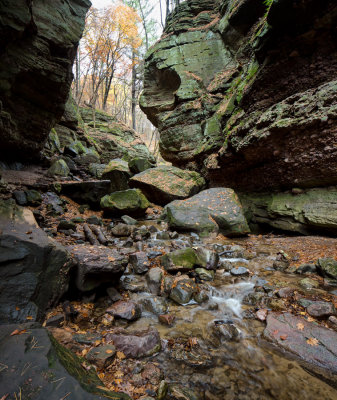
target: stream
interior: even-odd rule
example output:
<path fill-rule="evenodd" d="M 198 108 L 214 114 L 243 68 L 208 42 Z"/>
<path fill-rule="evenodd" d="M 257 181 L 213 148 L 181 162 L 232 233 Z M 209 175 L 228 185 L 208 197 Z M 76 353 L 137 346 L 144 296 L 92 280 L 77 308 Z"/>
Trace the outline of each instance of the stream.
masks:
<path fill-rule="evenodd" d="M 195 234 L 179 234 L 175 240 L 157 240 L 157 233 L 152 233 L 151 237 L 141 244 L 145 251 L 169 252 L 173 249 L 186 247 L 215 249 L 220 255 L 219 267 L 215 272 L 214 281 L 199 281 L 199 286 L 207 294 L 208 300 L 199 304 L 193 300 L 183 305 L 179 305 L 169 299 L 164 301 L 167 306 L 166 314 L 174 316 L 174 324 L 167 326 L 158 321 L 158 313 L 143 307 L 142 317 L 134 322 L 115 320 L 115 327 L 122 327 L 127 332 L 142 331 L 155 328 L 159 332 L 163 350 L 145 359 L 136 360 L 122 360 L 102 373 L 103 381 L 108 388 L 136 393 L 126 389 L 132 385 L 139 386 L 144 385 L 144 381 L 138 382 L 136 378 L 149 362 L 158 367 L 163 373 L 162 378 L 171 385 L 171 399 L 191 400 L 268 399 L 288 400 L 293 399 L 337 399 L 337 392 L 332 386 L 319 379 L 300 364 L 299 359 L 273 345 L 262 336 L 267 323 L 256 318 L 256 311 L 262 308 L 265 312 L 278 311 L 285 312 L 290 303 L 282 304 L 282 299 L 275 298 L 275 291 L 283 287 L 291 287 L 301 292 L 299 283 L 305 276 L 276 270 L 273 266 L 278 253 L 286 245 L 292 243 L 291 256 L 307 246 L 311 239 L 318 249 L 320 240 L 331 247 L 336 245 L 336 239 L 274 236 L 269 237 L 260 235 L 242 239 L 230 239 L 220 236 L 201 239 Z M 153 296 L 147 292 L 137 291 L 125 295 L 135 301 Z M 249 273 L 234 277 L 229 271 L 234 267 L 242 267 L 247 269 Z M 79 327 L 92 332 L 102 332 L 102 328 L 96 323 Z M 159 384 L 158 379 L 145 394 L 139 390 L 140 394 L 154 396 Z M 309 289 L 309 295 L 322 295 L 326 293 L 319 289 Z M 122 371 L 123 378 L 112 385 L 116 371 Z M 115 245 L 122 247 L 128 238 L 115 240 Z M 103 336 L 110 332 L 109 327 L 104 327 Z M 99 316 L 102 299 L 96 311 Z M 296 254 L 292 259 L 299 260 Z M 149 226 L 149 220 L 144 223 Z M 312 351 L 308 345 L 308 352 Z"/>

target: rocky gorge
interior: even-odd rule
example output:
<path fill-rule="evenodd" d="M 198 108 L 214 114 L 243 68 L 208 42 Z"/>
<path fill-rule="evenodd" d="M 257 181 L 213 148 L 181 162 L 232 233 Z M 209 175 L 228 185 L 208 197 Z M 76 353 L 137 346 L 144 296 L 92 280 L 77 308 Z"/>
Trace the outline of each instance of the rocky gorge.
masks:
<path fill-rule="evenodd" d="M 170 163 L 157 161 L 138 133 L 105 112 L 75 103 L 70 93 L 71 69 L 89 3 L 85 0 L 56 1 L 52 8 L 45 2 L 23 2 L 19 8 L 0 0 L 0 27 L 3 56 L 0 62 L 0 281 L 0 400 L 131 399 L 154 400 L 337 399 L 337 294 L 336 84 L 336 7 L 334 2 L 233 0 L 186 0 L 169 15 L 162 38 L 148 51 L 140 106 L 159 130 L 161 154 Z"/>

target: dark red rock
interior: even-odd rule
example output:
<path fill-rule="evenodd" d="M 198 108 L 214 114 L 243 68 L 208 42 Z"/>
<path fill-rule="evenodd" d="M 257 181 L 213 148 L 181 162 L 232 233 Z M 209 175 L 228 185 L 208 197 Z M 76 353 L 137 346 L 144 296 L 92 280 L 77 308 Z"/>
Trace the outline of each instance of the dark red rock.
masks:
<path fill-rule="evenodd" d="M 307 311 L 309 315 L 315 318 L 326 318 L 328 317 L 336 314 L 336 310 L 333 304 L 332 303 L 320 301 L 321 302 L 315 302 L 311 304 L 307 307 Z"/>
<path fill-rule="evenodd" d="M 175 316 L 168 314 L 164 314 L 166 315 L 159 315 L 158 318 L 159 322 L 165 325 L 167 325 L 169 326 L 173 324 L 175 320 Z"/>
<path fill-rule="evenodd" d="M 146 331 L 136 331 L 132 332 L 121 330 L 115 334 L 110 334 L 106 336 L 107 341 L 112 341 L 117 350 L 124 353 L 126 357 L 131 358 L 139 358 L 149 356 L 155 354 L 161 350 L 161 343 L 159 334 L 156 329 L 150 329 Z"/>
<path fill-rule="evenodd" d="M 333 385 L 337 385 L 337 332 L 314 323 L 310 322 L 299 316 L 295 316 L 289 313 L 269 313 L 267 319 L 267 326 L 263 334 L 265 338 L 284 350 L 296 356 L 299 362 L 305 366 L 309 371 L 325 379 Z"/>
<path fill-rule="evenodd" d="M 141 309 L 139 305 L 133 302 L 120 300 L 112 305 L 109 309 L 106 310 L 107 313 L 111 314 L 116 318 L 127 319 L 125 320 L 131 321 L 135 320 L 141 317 Z"/>

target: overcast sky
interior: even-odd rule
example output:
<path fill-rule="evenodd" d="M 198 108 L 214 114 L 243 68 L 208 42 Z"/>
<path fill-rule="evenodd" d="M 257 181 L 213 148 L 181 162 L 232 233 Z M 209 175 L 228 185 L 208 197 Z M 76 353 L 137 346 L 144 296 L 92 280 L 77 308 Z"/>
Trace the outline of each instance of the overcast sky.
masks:
<path fill-rule="evenodd" d="M 98 8 L 102 8 L 111 5 L 113 2 L 113 0 L 90 0 L 92 3 L 93 7 Z M 148 2 L 153 3 L 156 5 L 154 11 L 153 16 L 160 24 L 160 12 L 159 1 L 157 0 L 147 0 Z"/>

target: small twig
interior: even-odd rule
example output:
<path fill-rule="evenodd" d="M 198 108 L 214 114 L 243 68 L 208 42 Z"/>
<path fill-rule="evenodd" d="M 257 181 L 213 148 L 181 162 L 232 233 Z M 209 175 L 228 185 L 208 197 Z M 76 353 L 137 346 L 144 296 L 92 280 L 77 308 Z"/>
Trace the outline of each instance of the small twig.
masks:
<path fill-rule="evenodd" d="M 23 376 L 27 371 L 30 367 L 31 365 L 31 363 L 26 363 L 21 373 L 21 376 Z"/>
<path fill-rule="evenodd" d="M 2 363 L 0 363 L 0 372 L 5 371 L 3 370 L 8 369 L 8 366 Z"/>
<path fill-rule="evenodd" d="M 69 393 L 68 393 L 63 397 L 59 400 L 63 400 L 67 398 L 71 393 L 70 391 Z"/>

